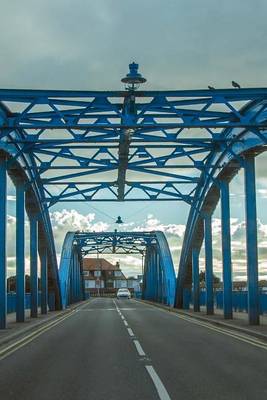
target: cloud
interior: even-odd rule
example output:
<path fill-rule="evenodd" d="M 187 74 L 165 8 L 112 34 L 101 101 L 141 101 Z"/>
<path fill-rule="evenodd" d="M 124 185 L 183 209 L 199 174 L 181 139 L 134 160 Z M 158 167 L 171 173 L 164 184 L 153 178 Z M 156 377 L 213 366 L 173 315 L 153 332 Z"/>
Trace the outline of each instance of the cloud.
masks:
<path fill-rule="evenodd" d="M 56 246 L 57 251 L 60 252 L 65 236 L 68 231 L 83 231 L 96 232 L 107 231 L 110 225 L 102 221 L 95 221 L 95 213 L 90 213 L 86 215 L 83 215 L 76 210 L 68 210 L 64 209 L 61 211 L 55 211 L 50 214 L 51 221 L 53 229 Z"/>
<path fill-rule="evenodd" d="M 82 231 L 97 232 L 113 230 L 113 226 L 101 220 L 96 220 L 95 213 L 82 214 L 75 210 L 68 210 L 64 209 L 61 211 L 55 211 L 50 214 L 52 226 L 58 258 L 60 261 L 60 253 L 65 236 L 68 231 Z M 161 230 L 165 233 L 171 250 L 176 271 L 177 273 L 179 262 L 179 258 L 182 247 L 185 229 L 185 225 L 179 224 L 164 224 L 150 212 L 141 224 L 133 221 L 119 227 L 121 231 L 133 231 L 137 232 Z M 231 231 L 232 259 L 234 279 L 245 279 L 246 275 L 246 227 L 245 222 L 233 217 L 231 220 Z M 213 237 L 213 255 L 214 273 L 221 277 L 222 273 L 221 230 L 221 220 L 218 218 L 214 218 L 212 223 Z M 113 255 L 103 255 L 113 262 L 120 261 L 122 269 L 126 275 L 136 275 L 141 273 L 142 262 L 141 255 Z M 258 241 L 259 275 L 262 280 L 267 273 L 267 225 L 258 220 Z M 15 240 L 8 240 L 8 273 L 14 273 L 15 267 Z M 15 237 L 16 222 L 16 218 L 9 214 L 7 220 L 8 234 L 8 238 Z M 26 261 L 27 271 L 29 268 L 29 226 L 26 220 Z M 200 257 L 200 268 L 204 270 L 205 262 L 205 257 L 204 246 L 202 246 Z"/>
<path fill-rule="evenodd" d="M 260 86 L 264 85 L 266 54 L 261 50 L 265 47 L 266 27 L 265 15 L 267 11 L 266 0 L 257 0 L 256 4 L 239 0 L 221 2 L 220 7 L 212 0 L 206 0 L 204 6 L 195 0 L 168 1 L 168 8 L 163 0 L 115 0 L 104 0 L 92 1 L 76 0 L 74 8 L 72 0 L 49 0 L 43 1 L 27 0 L 26 5 L 19 0 L 2 2 L 0 21 L 4 34 L 0 38 L 1 61 L 1 86 L 38 87 L 105 89 L 119 86 L 119 78 L 125 72 L 125 66 L 134 59 L 140 62 L 149 80 L 147 86 L 152 82 L 154 88 L 167 88 L 202 87 L 210 83 L 221 86 L 228 85 L 232 77 L 238 76 L 242 83 Z M 133 25 L 138 20 L 138 29 L 129 29 L 129 25 Z M 210 32 L 213 32 L 213 40 L 210 40 Z M 31 46 L 24 45 L 31 42 Z"/>
<path fill-rule="evenodd" d="M 180 237 L 179 238 L 183 237 L 185 230 L 185 225 L 179 224 L 163 224 L 156 218 L 151 214 L 148 214 L 147 218 L 143 224 L 139 226 L 133 228 L 133 231 L 157 231 L 155 230 L 161 231 L 167 234 L 168 234 Z"/>

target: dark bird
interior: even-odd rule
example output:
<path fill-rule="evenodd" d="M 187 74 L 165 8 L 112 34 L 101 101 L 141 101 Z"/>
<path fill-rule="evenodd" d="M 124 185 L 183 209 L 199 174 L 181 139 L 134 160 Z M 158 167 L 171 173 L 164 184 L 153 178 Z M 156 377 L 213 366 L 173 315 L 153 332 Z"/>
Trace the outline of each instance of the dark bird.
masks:
<path fill-rule="evenodd" d="M 215 90 L 215 88 L 211 86 L 208 86 L 208 89 L 211 90 Z"/>
<path fill-rule="evenodd" d="M 237 82 L 233 81 L 232 80 L 232 85 L 235 89 L 236 88 L 240 89 L 241 87 Z"/>

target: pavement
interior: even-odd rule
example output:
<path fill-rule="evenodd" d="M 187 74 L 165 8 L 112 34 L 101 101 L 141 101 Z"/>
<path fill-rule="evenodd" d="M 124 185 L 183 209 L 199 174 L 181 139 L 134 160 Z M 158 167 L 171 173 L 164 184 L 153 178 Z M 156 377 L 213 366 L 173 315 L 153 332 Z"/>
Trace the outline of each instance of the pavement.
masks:
<path fill-rule="evenodd" d="M 244 400 L 253 399 L 262 400 L 267 398 L 267 343 L 257 338 L 203 321 L 178 313 L 133 300 L 114 300 L 110 298 L 94 298 L 71 310 L 43 323 L 24 336 L 0 345 L 0 399 L 52 400 L 121 400 L 173 399 L 192 400 L 210 399 Z"/>

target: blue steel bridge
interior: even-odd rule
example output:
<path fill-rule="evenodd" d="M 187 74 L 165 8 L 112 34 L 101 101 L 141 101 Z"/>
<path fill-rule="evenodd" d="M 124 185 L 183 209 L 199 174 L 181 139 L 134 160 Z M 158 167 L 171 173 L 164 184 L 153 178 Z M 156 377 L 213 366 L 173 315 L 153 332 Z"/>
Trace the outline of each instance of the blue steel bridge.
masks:
<path fill-rule="evenodd" d="M 143 254 L 145 258 L 143 298 L 178 308 L 184 308 L 184 291 L 192 288 L 194 310 L 198 311 L 200 306 L 199 271 L 199 253 L 203 244 L 205 249 L 206 309 L 208 314 L 212 314 L 214 309 L 213 282 L 212 215 L 219 201 L 221 206 L 222 224 L 223 303 L 225 318 L 232 319 L 232 273 L 229 196 L 229 184 L 240 169 L 244 169 L 244 186 L 246 213 L 246 234 L 248 309 L 249 324 L 259 324 L 259 308 L 255 171 L 255 157 L 264 151 L 267 143 L 267 88 L 150 91 L 143 90 L 145 80 L 138 71 L 138 65 L 132 62 L 128 75 L 122 80 L 126 87 L 117 91 L 89 91 L 0 89 L 0 237 L 0 327 L 6 328 L 7 300 L 6 276 L 7 208 L 7 175 L 13 181 L 16 191 L 16 316 L 18 322 L 25 320 L 25 212 L 30 222 L 30 254 L 31 316 L 36 318 L 38 311 L 38 285 L 37 262 L 39 256 L 41 267 L 41 313 L 47 313 L 48 297 L 50 308 L 58 310 L 84 299 L 84 286 L 82 270 L 82 256 L 98 252 Z M 67 232 L 59 266 L 57 262 L 53 232 L 49 215 L 50 208 L 59 203 L 87 202 L 89 206 L 92 201 L 106 202 L 119 201 L 170 201 L 187 203 L 190 208 L 183 243 L 177 277 L 175 276 L 173 262 L 166 238 L 162 232 Z"/>

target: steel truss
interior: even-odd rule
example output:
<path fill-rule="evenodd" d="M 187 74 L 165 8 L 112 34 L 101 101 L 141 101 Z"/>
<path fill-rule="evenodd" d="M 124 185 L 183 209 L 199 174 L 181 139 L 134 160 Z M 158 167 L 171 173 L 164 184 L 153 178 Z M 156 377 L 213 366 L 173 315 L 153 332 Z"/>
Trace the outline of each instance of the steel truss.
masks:
<path fill-rule="evenodd" d="M 32 313 L 36 315 L 36 260 L 37 255 L 36 220 L 40 239 L 39 252 L 43 269 L 43 305 L 52 292 L 55 298 L 54 306 L 60 308 L 67 295 L 59 282 L 55 249 L 48 208 L 60 202 L 85 201 L 184 201 L 190 206 L 190 210 L 180 262 L 176 293 L 176 307 L 183 306 L 183 289 L 191 284 L 193 267 L 194 289 L 198 288 L 197 276 L 198 254 L 204 237 L 205 241 L 207 277 L 212 271 L 212 252 L 210 223 L 212 213 L 218 201 L 222 197 L 222 211 L 226 222 L 223 226 L 224 236 L 224 256 L 225 316 L 230 315 L 231 301 L 229 288 L 231 284 L 231 261 L 229 235 L 228 184 L 239 168 L 244 168 L 246 177 L 246 200 L 255 206 L 255 183 L 254 156 L 265 149 L 267 137 L 267 88 L 166 91 L 139 91 L 129 84 L 125 91 L 94 91 L 20 90 L 0 89 L 0 178 L 1 182 L 0 213 L 3 217 L 0 223 L 0 232 L 2 240 L 0 255 L 0 292 L 1 326 L 5 328 L 6 302 L 6 175 L 10 174 L 16 186 L 18 220 L 23 227 L 25 206 L 31 222 L 31 239 L 32 285 L 34 289 Z M 249 317 L 251 323 L 258 323 L 257 289 L 257 242 L 255 238 L 255 207 L 247 207 L 247 241 L 249 296 Z M 24 232 L 17 221 L 18 279 L 18 320 L 24 320 L 24 261 Z M 75 299 L 81 298 L 82 288 L 78 289 L 79 262 L 76 258 L 75 264 L 77 291 Z M 211 282 L 207 281 L 209 313 L 213 311 Z M 132 238 L 128 251 L 138 251 L 139 247 Z M 154 256 L 151 248 L 147 253 L 151 260 Z M 147 272 L 151 269 L 147 260 Z M 102 250 L 106 249 L 103 241 Z M 115 247 L 119 250 L 118 242 Z"/>
<path fill-rule="evenodd" d="M 63 246 L 59 272 L 63 307 L 65 307 L 75 299 L 80 301 L 84 296 L 84 288 L 82 285 L 82 258 L 88 254 L 142 254 L 145 260 L 144 264 L 143 289 L 143 298 L 149 300 L 161 302 L 167 305 L 174 306 L 175 288 L 175 273 L 172 259 L 167 240 L 164 234 L 156 231 L 150 232 L 119 232 L 115 230 L 114 232 L 67 232 Z M 76 299 L 71 284 L 74 281 L 73 287 L 76 288 Z M 75 260 L 80 262 L 75 264 Z"/>

